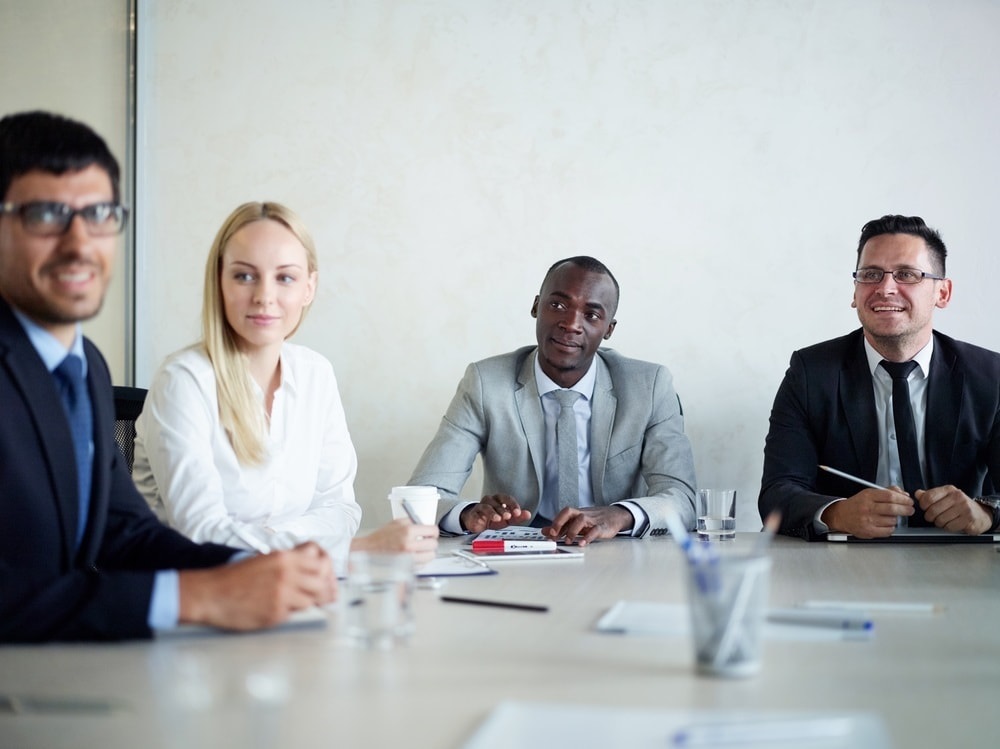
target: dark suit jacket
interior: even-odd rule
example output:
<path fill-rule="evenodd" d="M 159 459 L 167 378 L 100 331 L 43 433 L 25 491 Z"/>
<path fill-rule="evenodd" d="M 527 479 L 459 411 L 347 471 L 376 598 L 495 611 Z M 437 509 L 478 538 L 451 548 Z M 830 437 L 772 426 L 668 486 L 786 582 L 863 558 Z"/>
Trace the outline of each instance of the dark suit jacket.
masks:
<path fill-rule="evenodd" d="M 845 336 L 796 351 L 774 401 L 766 443 L 762 484 L 758 505 L 762 518 L 775 508 L 782 511 L 781 533 L 811 539 L 822 538 L 813 527 L 813 517 L 820 507 L 837 498 L 852 496 L 860 489 L 855 483 L 818 470 L 821 463 L 874 482 L 878 459 L 878 438 L 873 387 L 860 329 Z M 953 484 L 971 497 L 981 496 L 987 476 L 1000 477 L 1000 354 L 956 340 L 936 332 L 928 385 L 925 430 L 926 480 L 929 487 Z"/>
<path fill-rule="evenodd" d="M 5 301 L 0 298 L 0 642 L 119 639 L 150 636 L 147 618 L 155 570 L 214 566 L 226 562 L 235 550 L 220 546 L 200 546 L 160 524 L 136 490 L 113 438 L 114 414 L 110 375 L 101 354 L 89 341 L 84 341 L 94 419 L 94 466 L 89 518 L 79 549 L 73 551 L 78 512 L 78 492 L 71 432 L 53 379 Z"/>

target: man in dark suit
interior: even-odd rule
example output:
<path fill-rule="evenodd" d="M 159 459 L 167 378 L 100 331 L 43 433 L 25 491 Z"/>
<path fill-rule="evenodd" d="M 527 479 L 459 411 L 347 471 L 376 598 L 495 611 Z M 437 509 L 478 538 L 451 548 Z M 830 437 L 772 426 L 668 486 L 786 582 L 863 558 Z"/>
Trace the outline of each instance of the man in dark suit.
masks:
<path fill-rule="evenodd" d="M 0 454 L 0 642 L 148 638 L 154 629 L 186 622 L 249 630 L 279 623 L 295 610 L 332 600 L 335 582 L 328 558 L 313 544 L 292 551 L 232 561 L 236 550 L 216 545 L 197 545 L 159 523 L 135 489 L 114 442 L 113 400 L 108 369 L 98 350 L 81 335 L 80 322 L 98 313 L 110 276 L 115 247 L 127 215 L 119 202 L 118 166 L 103 140 L 84 124 L 37 111 L 0 119 Z"/>
<path fill-rule="evenodd" d="M 782 513 L 781 532 L 814 540 L 833 530 L 865 538 L 891 536 L 901 516 L 911 525 L 932 525 L 956 532 L 980 534 L 1000 527 L 1000 497 L 980 495 L 1000 474 L 1000 355 L 932 331 L 933 311 L 950 303 L 953 282 L 945 276 L 946 248 L 939 234 L 918 217 L 885 216 L 864 225 L 858 245 L 853 302 L 863 328 L 851 334 L 796 351 L 774 401 L 767 438 L 759 507 L 762 518 L 777 508 Z M 829 466 L 887 489 L 867 488 L 819 469 L 819 465 Z"/>

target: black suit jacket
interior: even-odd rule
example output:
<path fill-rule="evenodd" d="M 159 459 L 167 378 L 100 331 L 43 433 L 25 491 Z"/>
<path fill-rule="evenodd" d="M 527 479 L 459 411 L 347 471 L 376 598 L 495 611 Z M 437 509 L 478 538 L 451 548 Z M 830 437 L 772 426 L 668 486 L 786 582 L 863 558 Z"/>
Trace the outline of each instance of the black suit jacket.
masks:
<path fill-rule="evenodd" d="M 860 330 L 795 352 L 775 399 L 766 440 L 762 485 L 758 503 L 762 518 L 774 509 L 782 510 L 781 532 L 813 540 L 818 537 L 812 521 L 819 508 L 837 498 L 853 496 L 860 488 L 852 482 L 817 469 L 820 463 L 874 482 L 878 459 L 878 435 L 873 387 L 863 342 L 863 334 Z M 925 432 L 926 481 L 929 487 L 953 484 L 971 497 L 981 496 L 987 476 L 1000 477 L 1000 354 L 956 340 L 936 332 L 927 393 Z"/>
<path fill-rule="evenodd" d="M 155 570 L 214 566 L 226 562 L 236 550 L 220 546 L 195 544 L 159 522 L 136 490 L 114 441 L 114 411 L 110 376 L 104 359 L 90 341 L 84 341 L 94 419 L 94 467 L 89 517 L 79 549 L 73 550 L 78 511 L 78 492 L 71 433 L 54 380 L 4 300 L 0 299 L 0 642 L 119 639 L 151 636 L 147 618 Z"/>

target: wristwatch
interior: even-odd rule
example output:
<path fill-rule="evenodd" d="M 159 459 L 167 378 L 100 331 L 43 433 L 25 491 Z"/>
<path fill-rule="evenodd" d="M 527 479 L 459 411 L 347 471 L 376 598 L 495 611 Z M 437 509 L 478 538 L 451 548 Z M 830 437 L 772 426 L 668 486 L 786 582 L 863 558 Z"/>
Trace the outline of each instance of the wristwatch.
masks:
<path fill-rule="evenodd" d="M 975 497 L 972 500 L 984 506 L 992 514 L 992 523 L 988 532 L 992 532 L 1000 528 L 1000 497 L 995 496 Z"/>

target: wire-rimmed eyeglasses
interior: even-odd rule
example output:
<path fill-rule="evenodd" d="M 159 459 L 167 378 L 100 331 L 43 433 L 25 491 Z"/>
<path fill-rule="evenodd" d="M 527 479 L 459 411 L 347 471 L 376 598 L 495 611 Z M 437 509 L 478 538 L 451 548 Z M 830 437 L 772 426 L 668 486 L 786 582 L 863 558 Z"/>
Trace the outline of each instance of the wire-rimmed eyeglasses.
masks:
<path fill-rule="evenodd" d="M 903 284 L 918 284 L 926 278 L 934 280 L 945 280 L 945 277 L 910 268 L 900 268 L 889 271 L 878 268 L 860 268 L 852 274 L 855 281 L 861 284 L 878 284 L 882 282 L 886 274 L 890 274 L 896 283 Z"/>

